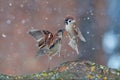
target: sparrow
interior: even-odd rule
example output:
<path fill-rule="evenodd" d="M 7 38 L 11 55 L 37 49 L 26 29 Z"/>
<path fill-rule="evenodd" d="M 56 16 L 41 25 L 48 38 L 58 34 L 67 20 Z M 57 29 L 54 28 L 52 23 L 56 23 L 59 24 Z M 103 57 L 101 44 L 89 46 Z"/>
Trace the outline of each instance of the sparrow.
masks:
<path fill-rule="evenodd" d="M 78 41 L 80 40 L 84 42 L 86 42 L 86 41 L 82 34 L 81 33 L 80 29 L 78 29 L 80 28 L 76 26 L 76 21 L 73 17 L 70 16 L 66 17 L 64 21 L 65 25 L 65 29 L 66 33 L 69 38 L 69 43 L 67 44 L 77 52 L 77 54 L 79 54 L 78 47 Z"/>
<path fill-rule="evenodd" d="M 60 52 L 61 48 L 62 40 L 64 29 L 62 29 L 58 30 L 54 35 L 49 31 L 45 30 L 33 30 L 28 33 L 31 35 L 36 39 L 38 43 L 39 51 L 38 51 L 36 56 L 48 55 L 47 56 L 49 57 L 50 61 L 54 55 L 55 56 L 57 54 L 59 54 L 60 57 Z"/>

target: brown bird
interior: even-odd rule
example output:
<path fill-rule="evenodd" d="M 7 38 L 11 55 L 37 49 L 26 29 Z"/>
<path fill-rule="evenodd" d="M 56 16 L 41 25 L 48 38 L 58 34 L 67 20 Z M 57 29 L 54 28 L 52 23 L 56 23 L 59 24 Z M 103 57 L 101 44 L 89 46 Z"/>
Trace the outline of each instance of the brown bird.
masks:
<path fill-rule="evenodd" d="M 57 54 L 61 55 L 60 54 L 61 47 L 62 41 L 62 40 L 64 29 L 61 29 L 57 31 L 54 35 L 50 32 L 46 30 L 33 30 L 29 31 L 29 34 L 33 36 L 37 41 L 38 43 L 39 51 L 38 51 L 36 56 L 48 55 L 48 56 L 51 60 L 53 55 L 54 56 Z"/>
<path fill-rule="evenodd" d="M 78 41 L 79 39 L 85 42 L 86 42 L 86 41 L 82 34 L 81 33 L 80 29 L 78 29 L 80 28 L 76 26 L 76 22 L 74 18 L 69 16 L 70 17 L 66 17 L 64 23 L 65 21 L 65 29 L 67 33 L 67 37 L 68 36 L 70 41 L 69 42 L 69 46 L 73 48 L 77 53 L 78 54 L 79 54 L 78 45 Z"/>

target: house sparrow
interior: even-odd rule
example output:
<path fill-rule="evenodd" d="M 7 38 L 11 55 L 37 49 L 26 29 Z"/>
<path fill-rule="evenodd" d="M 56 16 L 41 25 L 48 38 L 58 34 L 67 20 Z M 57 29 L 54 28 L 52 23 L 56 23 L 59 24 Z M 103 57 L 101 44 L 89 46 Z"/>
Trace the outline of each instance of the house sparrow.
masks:
<path fill-rule="evenodd" d="M 77 53 L 78 54 L 79 54 L 78 47 L 78 41 L 79 39 L 83 41 L 83 42 L 87 42 L 86 41 L 82 34 L 81 35 L 81 30 L 80 32 L 79 27 L 76 26 L 76 22 L 74 18 L 69 16 L 70 17 L 66 17 L 65 19 L 65 23 L 64 21 L 65 25 L 65 31 L 67 32 L 67 36 L 68 36 L 70 41 L 69 42 L 69 46 L 73 48 Z"/>
<path fill-rule="evenodd" d="M 32 35 L 38 42 L 40 47 L 39 51 L 38 51 L 36 56 L 48 55 L 48 56 L 51 60 L 53 55 L 54 56 L 57 54 L 61 55 L 60 54 L 61 46 L 63 33 L 64 31 L 64 29 L 61 29 L 57 31 L 54 35 L 50 32 L 45 30 L 34 30 L 33 32 L 33 30 L 29 32 L 31 36 Z"/>

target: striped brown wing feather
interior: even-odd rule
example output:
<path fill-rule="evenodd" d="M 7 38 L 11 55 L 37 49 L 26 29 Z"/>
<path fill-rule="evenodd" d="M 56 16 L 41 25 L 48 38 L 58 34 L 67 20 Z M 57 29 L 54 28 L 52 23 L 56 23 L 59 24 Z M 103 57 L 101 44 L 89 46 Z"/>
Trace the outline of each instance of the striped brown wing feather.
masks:
<path fill-rule="evenodd" d="M 38 46 L 40 49 L 46 46 L 46 43 L 48 46 L 48 43 L 53 36 L 54 35 L 50 32 L 46 30 L 39 30 L 33 29 L 35 30 L 30 30 L 29 33 L 32 37 L 33 36 L 36 41 L 37 39 L 38 45 Z"/>

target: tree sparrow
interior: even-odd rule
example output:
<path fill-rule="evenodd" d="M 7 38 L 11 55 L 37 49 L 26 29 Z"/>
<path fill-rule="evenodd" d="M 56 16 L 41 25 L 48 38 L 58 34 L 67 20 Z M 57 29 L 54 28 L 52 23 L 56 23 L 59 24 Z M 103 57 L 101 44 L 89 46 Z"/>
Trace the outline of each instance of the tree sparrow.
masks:
<path fill-rule="evenodd" d="M 60 54 L 61 46 L 63 33 L 64 31 L 64 29 L 61 29 L 57 31 L 54 35 L 50 32 L 46 30 L 33 30 L 28 33 L 33 36 L 37 41 L 39 45 L 40 48 L 39 51 L 38 51 L 36 56 L 48 55 L 51 60 L 53 55 L 54 56 L 57 54 L 61 55 Z"/>
<path fill-rule="evenodd" d="M 78 41 L 79 39 L 85 42 L 86 42 L 86 41 L 82 34 L 81 35 L 81 30 L 80 32 L 79 27 L 76 26 L 76 22 L 73 17 L 69 17 L 71 16 L 65 18 L 65 31 L 67 32 L 67 36 L 68 36 L 70 41 L 69 42 L 69 46 L 73 48 L 77 53 L 78 54 L 79 54 L 78 47 Z"/>

